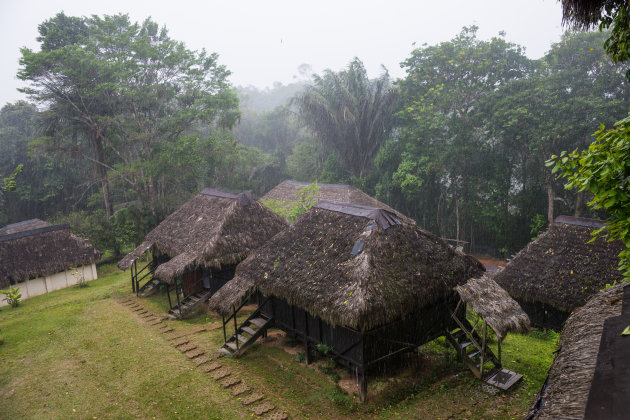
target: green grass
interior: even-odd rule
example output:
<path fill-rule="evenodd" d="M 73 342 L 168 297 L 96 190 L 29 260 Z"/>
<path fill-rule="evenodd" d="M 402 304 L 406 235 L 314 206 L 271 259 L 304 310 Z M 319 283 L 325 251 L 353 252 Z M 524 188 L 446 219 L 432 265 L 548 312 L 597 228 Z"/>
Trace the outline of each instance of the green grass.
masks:
<path fill-rule="evenodd" d="M 139 322 L 129 309 L 117 303 L 114 298 L 129 294 L 130 285 L 128 273 L 121 273 L 113 266 L 99 267 L 99 279 L 82 288 L 73 287 L 25 300 L 17 308 L 3 307 L 0 311 L 0 335 L 5 341 L 0 347 L 0 418 L 157 418 L 251 418 L 251 413 L 208 375 L 199 369 L 170 344 L 158 331 Z M 409 356 L 386 374 L 371 375 L 369 383 L 370 401 L 361 405 L 337 384 L 352 384 L 352 374 L 324 358 L 308 366 L 299 360 L 304 345 L 272 332 L 266 342 L 256 343 L 238 359 L 223 358 L 221 362 L 280 409 L 287 411 L 294 418 L 445 418 L 453 417 L 506 419 L 523 417 L 544 379 L 556 348 L 557 334 L 535 330 L 527 335 L 509 335 L 503 344 L 503 362 L 505 367 L 524 375 L 523 381 L 510 392 L 489 393 L 456 359 L 455 352 L 440 339 L 423 346 L 417 354 Z M 199 311 L 192 319 L 168 322 L 173 328 L 182 329 L 198 324 L 217 325 L 221 318 Z M 195 341 L 209 349 L 217 349 L 223 342 L 222 328 L 215 328 L 196 336 Z M 143 305 L 155 313 L 164 313 L 168 306 L 164 294 L 141 300 Z"/>

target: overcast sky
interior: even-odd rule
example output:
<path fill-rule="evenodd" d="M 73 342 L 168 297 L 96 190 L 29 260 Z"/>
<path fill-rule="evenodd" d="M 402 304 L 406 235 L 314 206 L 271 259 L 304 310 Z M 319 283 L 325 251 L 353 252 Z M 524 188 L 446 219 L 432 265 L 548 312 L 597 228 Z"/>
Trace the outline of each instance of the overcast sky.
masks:
<path fill-rule="evenodd" d="M 465 25 L 479 25 L 479 37 L 486 40 L 505 30 L 507 40 L 525 46 L 529 58 L 540 58 L 562 34 L 560 3 L 556 0 L 492 0 L 433 2 L 414 0 L 397 1 L 345 0 L 302 1 L 298 0 L 224 0 L 220 1 L 156 0 L 149 1 L 127 0 L 0 0 L 0 52 L 2 59 L 0 70 L 0 105 L 23 98 L 16 88 L 24 85 L 16 79 L 21 46 L 37 49 L 37 25 L 60 11 L 76 16 L 128 13 L 134 21 L 141 21 L 148 17 L 167 27 L 172 38 L 185 42 L 189 49 L 203 49 L 220 54 L 220 61 L 232 71 L 231 81 L 235 85 L 271 86 L 276 80 L 287 85 L 298 75 L 298 65 L 309 64 L 317 74 L 327 68 L 339 70 L 356 56 L 362 60 L 371 76 L 377 76 L 383 64 L 393 77 L 403 77 L 400 62 L 407 58 L 414 47 L 426 43 L 430 45 L 452 39 Z"/>

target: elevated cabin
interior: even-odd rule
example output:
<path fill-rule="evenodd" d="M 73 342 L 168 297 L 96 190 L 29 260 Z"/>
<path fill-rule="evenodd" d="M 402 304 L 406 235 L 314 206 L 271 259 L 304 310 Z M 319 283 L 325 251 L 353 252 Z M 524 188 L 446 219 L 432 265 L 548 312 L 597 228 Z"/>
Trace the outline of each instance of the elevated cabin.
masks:
<path fill-rule="evenodd" d="M 224 316 L 224 330 L 235 322 L 236 312 L 249 295 L 258 292 L 259 308 L 240 326 L 234 324 L 237 333 L 225 343 L 223 351 L 236 355 L 272 325 L 305 342 L 308 363 L 310 351 L 318 345 L 325 345 L 336 360 L 356 373 L 362 400 L 367 396 L 367 370 L 399 353 L 411 350 L 457 327 L 451 316 L 457 305 L 458 299 L 453 287 L 484 271 L 483 266 L 473 258 L 458 253 L 440 239 L 414 225 L 402 223 L 396 214 L 384 209 L 321 200 L 317 205 L 301 216 L 294 225 L 280 233 L 239 265 L 235 278 L 220 289 L 209 302 L 209 307 Z"/>
<path fill-rule="evenodd" d="M 494 274 L 494 280 L 518 302 L 529 317 L 533 326 L 560 331 L 564 323 L 573 310 L 585 304 L 588 299 L 606 286 L 622 280 L 622 274 L 618 269 L 618 254 L 624 247 L 621 241 L 608 241 L 602 238 L 589 243 L 593 239 L 592 232 L 604 226 L 605 222 L 598 220 L 565 216 L 559 216 L 550 227 L 516 255 L 503 270 Z"/>
<path fill-rule="evenodd" d="M 236 265 L 287 225 L 283 219 L 250 197 L 248 193 L 237 194 L 206 188 L 175 211 L 147 235 L 146 240 L 120 261 L 118 266 L 122 271 L 131 268 L 132 291 L 140 295 L 146 295 L 154 291 L 162 283 L 166 285 L 171 315 L 179 317 L 185 316 L 208 299 L 217 290 L 233 277 Z M 149 250 L 153 259 L 143 270 L 138 270 L 137 260 Z"/>
<path fill-rule="evenodd" d="M 568 318 L 560 337 L 559 348 L 546 380 L 536 398 L 526 418 L 527 420 L 552 419 L 626 419 L 630 410 L 630 351 L 630 337 L 621 334 L 630 323 L 630 286 L 625 282 L 597 293 L 582 307 Z"/>
<path fill-rule="evenodd" d="M 80 281 L 90 281 L 97 278 L 96 263 L 102 254 L 85 240 L 73 234 L 68 224 L 52 225 L 39 219 L 33 219 L 9 225 L 0 228 L 0 289 L 5 289 L 10 286 L 19 287 L 23 299 L 46 293 L 76 284 Z M 7 302 L 1 301 L 0 306 L 4 306 Z"/>
<path fill-rule="evenodd" d="M 341 184 L 317 184 L 319 189 L 314 198 L 318 202 L 322 200 L 339 202 L 384 209 L 394 213 L 398 219 L 404 223 L 416 224 L 414 220 L 393 209 L 389 206 L 358 189 L 349 185 Z M 310 183 L 289 180 L 285 180 L 269 191 L 260 199 L 263 203 L 266 199 L 271 199 L 283 202 L 294 202 L 299 199 L 301 189 L 310 186 Z"/>

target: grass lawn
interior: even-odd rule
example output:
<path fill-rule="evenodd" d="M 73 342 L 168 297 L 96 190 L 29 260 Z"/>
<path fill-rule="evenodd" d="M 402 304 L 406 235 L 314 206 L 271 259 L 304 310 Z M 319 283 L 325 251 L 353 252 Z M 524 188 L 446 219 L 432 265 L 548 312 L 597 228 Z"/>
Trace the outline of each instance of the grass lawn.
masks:
<path fill-rule="evenodd" d="M 82 288 L 72 287 L 23 301 L 18 308 L 3 307 L 0 311 L 0 335 L 4 340 L 0 350 L 0 418 L 67 418 L 226 419 L 251 418 L 254 414 L 208 373 L 193 363 L 168 340 L 170 334 L 191 331 L 200 325 L 208 329 L 190 336 L 192 341 L 210 354 L 224 342 L 220 318 L 200 312 L 186 321 L 164 321 L 176 331 L 164 334 L 143 320 L 128 307 L 120 303 L 120 298 L 130 295 L 129 276 L 112 266 L 99 267 L 99 279 Z M 255 344 L 239 359 L 221 358 L 220 363 L 280 411 L 289 414 L 290 418 L 522 418 L 543 381 L 556 349 L 557 333 L 534 330 L 527 335 L 510 335 L 503 343 L 503 362 L 505 367 L 524 375 L 524 380 L 509 392 L 497 392 L 479 382 L 456 360 L 454 352 L 439 339 L 422 347 L 417 354 L 410 355 L 384 374 L 374 374 L 368 383 L 369 401 L 360 405 L 353 394 L 353 380 L 350 374 L 324 358 L 308 366 L 303 363 L 303 346 L 272 330 L 267 340 Z M 167 306 L 164 294 L 137 301 L 156 315 L 163 315 Z"/>

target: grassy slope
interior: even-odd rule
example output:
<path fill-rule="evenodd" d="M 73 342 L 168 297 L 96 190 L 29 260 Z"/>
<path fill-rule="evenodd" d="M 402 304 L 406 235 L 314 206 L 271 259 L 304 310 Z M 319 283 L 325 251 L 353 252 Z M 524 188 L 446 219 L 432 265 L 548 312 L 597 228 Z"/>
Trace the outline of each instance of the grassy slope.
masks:
<path fill-rule="evenodd" d="M 16 309 L 6 307 L 0 310 L 0 335 L 4 336 L 5 344 L 0 347 L 0 418 L 207 418 L 249 418 L 252 414 L 210 377 L 173 348 L 158 331 L 139 322 L 128 309 L 111 299 L 129 292 L 128 276 L 110 266 L 98 271 L 101 278 L 83 289 L 70 288 L 26 300 Z M 292 418 L 446 418 L 450 416 L 472 418 L 522 418 L 544 378 L 551 361 L 557 335 L 535 331 L 525 336 L 509 336 L 504 343 L 504 366 L 525 375 L 523 382 L 510 393 L 489 394 L 455 359 L 454 352 L 438 340 L 424 347 L 419 355 L 410 359 L 414 368 L 398 368 L 393 375 L 374 376 L 369 383 L 370 403 L 360 405 L 337 386 L 338 375 L 349 380 L 349 374 L 324 359 L 310 366 L 298 362 L 300 357 L 271 344 L 257 343 L 239 359 L 222 359 L 222 363 L 278 407 L 290 413 Z M 208 349 L 216 349 L 223 341 L 221 328 L 199 334 L 196 341 Z M 186 328 L 194 324 L 216 324 L 216 317 L 200 314 L 192 319 L 169 323 L 175 328 Z M 162 313 L 166 305 L 164 295 L 142 300 L 145 306 L 156 313 Z M 292 350 L 299 352 L 302 348 L 299 344 Z"/>

